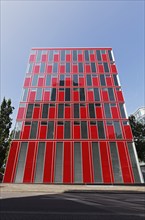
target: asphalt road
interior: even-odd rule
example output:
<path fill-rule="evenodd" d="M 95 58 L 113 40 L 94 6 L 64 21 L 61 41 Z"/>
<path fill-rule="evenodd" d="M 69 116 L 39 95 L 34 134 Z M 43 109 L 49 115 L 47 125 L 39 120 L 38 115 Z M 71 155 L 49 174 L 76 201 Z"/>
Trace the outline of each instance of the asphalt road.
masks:
<path fill-rule="evenodd" d="M 70 192 L 58 194 L 51 194 L 43 193 L 45 194 L 23 192 L 19 192 L 15 193 L 11 192 L 5 192 L 0 200 L 1 204 L 0 209 L 1 213 L 0 218 L 2 220 L 28 220 L 26 219 L 34 220 L 44 220 L 48 219 L 53 220 L 112 220 L 141 220 L 145 219 L 145 194 L 142 192 L 104 192 L 95 191 L 89 192 L 76 192 L 70 191 Z"/>

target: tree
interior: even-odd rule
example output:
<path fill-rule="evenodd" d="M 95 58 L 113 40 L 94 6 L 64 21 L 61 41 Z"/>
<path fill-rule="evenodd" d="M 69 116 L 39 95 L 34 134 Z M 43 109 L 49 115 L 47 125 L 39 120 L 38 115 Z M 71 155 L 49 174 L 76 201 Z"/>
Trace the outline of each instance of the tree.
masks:
<path fill-rule="evenodd" d="M 10 130 L 12 123 L 12 118 L 9 116 L 13 113 L 14 107 L 11 106 L 11 99 L 6 100 L 5 97 L 4 97 L 2 102 L 0 106 L 0 168 L 4 165 L 5 157 L 6 157 L 6 153 L 8 150 L 10 143 L 11 139 Z"/>
<path fill-rule="evenodd" d="M 133 135 L 136 148 L 139 160 L 141 161 L 145 161 L 145 125 L 142 124 L 136 121 L 135 117 L 132 115 L 130 116 L 129 117 L 129 121 L 132 131 Z"/>

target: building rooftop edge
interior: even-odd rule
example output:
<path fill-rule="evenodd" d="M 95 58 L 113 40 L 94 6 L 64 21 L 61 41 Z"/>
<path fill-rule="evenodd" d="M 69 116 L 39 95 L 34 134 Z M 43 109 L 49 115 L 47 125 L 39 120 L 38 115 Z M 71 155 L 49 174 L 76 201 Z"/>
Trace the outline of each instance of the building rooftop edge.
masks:
<path fill-rule="evenodd" d="M 112 50 L 112 47 L 32 47 L 31 50 L 36 50 L 36 49 L 40 50 L 41 48 L 41 50 L 54 49 L 87 49 L 85 48 L 90 49 L 107 49 Z"/>

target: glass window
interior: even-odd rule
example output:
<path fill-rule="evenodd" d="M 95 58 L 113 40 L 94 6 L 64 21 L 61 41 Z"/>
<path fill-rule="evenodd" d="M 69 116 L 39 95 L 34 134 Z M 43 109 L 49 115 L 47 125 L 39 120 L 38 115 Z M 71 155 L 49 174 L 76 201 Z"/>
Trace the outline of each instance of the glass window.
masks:
<path fill-rule="evenodd" d="M 73 75 L 73 86 L 78 86 L 78 75 Z"/>
<path fill-rule="evenodd" d="M 89 112 L 90 118 L 95 118 L 95 113 L 94 104 L 89 104 Z"/>
<path fill-rule="evenodd" d="M 114 125 L 116 137 L 118 139 L 122 139 L 122 134 L 120 125 L 119 121 L 114 121 Z"/>
<path fill-rule="evenodd" d="M 95 63 L 91 63 L 91 69 L 93 73 L 96 72 L 96 67 Z"/>
<path fill-rule="evenodd" d="M 70 139 L 71 135 L 70 134 L 70 122 L 69 121 L 65 121 L 64 128 L 64 138 L 66 139 Z"/>
<path fill-rule="evenodd" d="M 100 61 L 101 61 L 101 55 L 100 50 L 97 50 L 96 52 L 97 60 Z"/>
<path fill-rule="evenodd" d="M 85 93 L 84 88 L 80 88 L 80 101 L 85 101 Z"/>
<path fill-rule="evenodd" d="M 37 86 L 38 80 L 38 74 L 37 74 L 33 76 L 32 81 L 32 86 Z"/>
<path fill-rule="evenodd" d="M 29 63 L 27 69 L 27 73 L 32 73 L 33 65 L 33 63 Z"/>
<path fill-rule="evenodd" d="M 65 50 L 61 50 L 60 54 L 61 52 L 61 61 L 65 61 Z"/>
<path fill-rule="evenodd" d="M 89 61 L 89 55 L 88 50 L 85 50 L 85 61 Z"/>
<path fill-rule="evenodd" d="M 54 137 L 54 121 L 49 121 L 48 124 L 47 135 L 47 139 L 53 139 Z"/>
<path fill-rule="evenodd" d="M 122 118 L 126 118 L 126 112 L 125 114 L 124 104 L 120 103 L 119 102 L 119 106 L 121 115 Z"/>
<path fill-rule="evenodd" d="M 63 118 L 64 116 L 64 104 L 58 104 L 58 118 Z"/>
<path fill-rule="evenodd" d="M 98 130 L 99 138 L 104 139 L 105 137 L 104 127 L 104 123 L 102 121 L 98 121 L 97 123 L 98 127 Z"/>
<path fill-rule="evenodd" d="M 53 63 L 53 73 L 57 73 L 58 71 L 58 63 Z"/>
<path fill-rule="evenodd" d="M 42 99 L 42 88 L 37 88 L 36 99 L 36 101 L 41 101 Z"/>
<path fill-rule="evenodd" d="M 15 179 L 15 183 L 22 183 L 23 181 L 24 170 L 26 157 L 27 148 L 28 142 L 22 142 L 21 145 L 19 155 L 17 166 Z"/>
<path fill-rule="evenodd" d="M 33 121 L 31 125 L 31 128 L 30 139 L 36 139 L 37 131 L 38 122 L 37 121 Z"/>
<path fill-rule="evenodd" d="M 112 88 L 108 88 L 108 90 L 110 101 L 115 101 L 114 94 L 114 92 Z"/>
<path fill-rule="evenodd" d="M 50 62 L 54 61 L 53 60 L 53 50 L 50 50 L 49 52 L 49 56 L 48 57 Z"/>
<path fill-rule="evenodd" d="M 23 92 L 22 101 L 25 101 L 23 102 L 27 101 L 28 91 L 27 87 L 26 89 L 23 89 Z"/>
<path fill-rule="evenodd" d="M 65 88 L 65 101 L 70 101 L 70 88 Z"/>
<path fill-rule="evenodd" d="M 60 79 L 59 86 L 64 86 L 64 75 L 60 75 Z"/>
<path fill-rule="evenodd" d="M 56 101 L 56 88 L 52 88 L 51 99 L 51 101 Z"/>
<path fill-rule="evenodd" d="M 80 118 L 79 113 L 79 104 L 74 104 L 74 118 Z"/>
<path fill-rule="evenodd" d="M 114 83 L 115 86 L 119 86 L 118 79 L 116 75 L 113 75 Z"/>
<path fill-rule="evenodd" d="M 37 53 L 36 62 L 40 62 L 41 60 L 41 55 L 42 51 L 40 50 L 38 50 Z"/>
<path fill-rule="evenodd" d="M 79 73 L 82 73 L 83 71 L 83 63 L 79 63 L 78 65 L 79 69 Z"/>
<path fill-rule="evenodd" d="M 36 165 L 35 178 L 34 182 L 37 183 L 42 183 L 43 181 L 43 176 L 44 160 L 45 144 L 45 142 L 40 142 L 39 144 L 37 156 Z"/>
<path fill-rule="evenodd" d="M 110 149 L 112 161 L 112 164 L 114 176 L 114 182 L 117 183 L 122 183 L 122 175 L 119 161 L 118 152 L 116 147 L 116 143 L 115 142 L 111 142 L 109 143 L 110 145 Z"/>
<path fill-rule="evenodd" d="M 98 88 L 94 88 L 94 93 L 95 101 L 100 101 L 99 89 Z"/>
<path fill-rule="evenodd" d="M 111 116 L 110 105 L 106 103 L 105 105 L 104 103 L 105 114 L 106 118 L 111 118 Z"/>
<path fill-rule="evenodd" d="M 81 147 L 80 142 L 75 142 L 74 145 L 74 182 L 77 183 L 81 183 L 82 181 L 82 162 L 81 151 Z"/>
<path fill-rule="evenodd" d="M 62 170 L 63 166 L 63 142 L 59 142 L 57 143 L 56 144 L 56 154 L 55 165 L 55 169 L 54 182 L 57 183 L 62 183 L 62 172 L 63 168 Z"/>
<path fill-rule="evenodd" d="M 46 78 L 46 86 L 50 86 L 51 84 L 51 75 L 47 75 Z"/>
<path fill-rule="evenodd" d="M 49 104 L 43 104 L 42 117 L 43 118 L 47 118 L 48 116 L 48 110 Z"/>
<path fill-rule="evenodd" d="M 45 63 L 43 63 L 45 62 L 41 63 L 40 68 L 40 73 L 44 73 L 45 71 Z"/>
<path fill-rule="evenodd" d="M 100 75 L 100 80 L 101 86 L 106 86 L 105 78 L 104 75 Z"/>
<path fill-rule="evenodd" d="M 108 53 L 110 61 L 113 61 L 112 54 L 111 55 L 111 50 L 108 50 Z"/>
<path fill-rule="evenodd" d="M 109 72 L 109 70 L 108 63 L 104 63 L 104 68 L 105 72 Z"/>
<path fill-rule="evenodd" d="M 14 134 L 14 139 L 19 139 L 20 137 L 20 133 L 22 129 L 22 122 L 17 122 L 15 127 Z"/>
<path fill-rule="evenodd" d="M 87 126 L 87 122 L 86 121 L 82 121 L 81 124 L 81 138 L 85 138 L 84 139 L 88 138 Z"/>
<path fill-rule="evenodd" d="M 26 118 L 32 118 L 33 109 L 34 105 L 32 104 L 28 104 L 27 113 L 26 114 Z"/>
<path fill-rule="evenodd" d="M 100 156 L 99 147 L 97 142 L 92 142 L 92 153 L 93 159 L 94 175 L 94 182 L 101 183 L 102 183 L 102 179 L 101 166 Z"/>
<path fill-rule="evenodd" d="M 87 86 L 92 86 L 92 84 L 91 75 L 87 75 Z"/>
<path fill-rule="evenodd" d="M 66 63 L 66 73 L 70 73 L 70 63 Z"/>
<path fill-rule="evenodd" d="M 73 61 L 77 61 L 77 51 L 75 50 L 73 50 Z"/>

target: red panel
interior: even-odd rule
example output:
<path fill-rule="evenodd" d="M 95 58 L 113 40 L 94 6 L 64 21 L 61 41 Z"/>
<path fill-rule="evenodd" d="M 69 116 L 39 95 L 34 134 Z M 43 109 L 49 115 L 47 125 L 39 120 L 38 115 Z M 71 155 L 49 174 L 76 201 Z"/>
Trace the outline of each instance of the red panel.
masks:
<path fill-rule="evenodd" d="M 25 167 L 24 174 L 23 183 L 31 183 L 32 181 L 33 168 L 35 167 L 33 167 L 35 155 L 35 151 L 36 145 L 35 147 L 35 142 L 29 142 L 29 144 L 27 154 Z"/>
<path fill-rule="evenodd" d="M 41 139 L 46 139 L 47 126 L 46 125 L 44 126 L 40 126 L 40 130 L 39 137 Z"/>
<path fill-rule="evenodd" d="M 33 102 L 35 100 L 36 92 L 34 91 L 30 91 L 29 100 L 31 102 Z"/>
<path fill-rule="evenodd" d="M 85 81 L 84 77 L 80 77 L 82 78 L 79 78 L 79 84 L 80 86 L 84 86 L 85 85 Z"/>
<path fill-rule="evenodd" d="M 94 93 L 95 92 L 91 91 L 88 90 L 87 94 L 88 92 L 88 101 L 94 101 Z"/>
<path fill-rule="evenodd" d="M 132 133 L 131 129 L 129 125 L 125 125 L 123 126 L 124 128 L 124 132 L 126 140 L 127 139 L 133 139 Z"/>
<path fill-rule="evenodd" d="M 107 61 L 107 55 L 106 54 L 102 54 L 102 59 L 103 61 Z"/>
<path fill-rule="evenodd" d="M 64 133 L 64 127 L 59 125 L 59 127 L 57 124 L 57 139 L 63 139 Z"/>
<path fill-rule="evenodd" d="M 90 183 L 92 182 L 91 173 L 91 169 L 90 164 L 91 166 L 90 161 L 90 154 L 89 149 L 88 142 L 82 142 L 82 163 L 83 167 L 82 165 L 83 171 L 83 182 L 86 183 Z"/>
<path fill-rule="evenodd" d="M 54 56 L 54 62 L 58 62 L 59 60 L 59 56 L 60 55 L 56 54 Z"/>
<path fill-rule="evenodd" d="M 65 107 L 65 117 L 66 119 L 69 118 L 67 119 L 71 118 L 71 111 L 70 107 Z"/>
<path fill-rule="evenodd" d="M 71 84 L 71 78 L 69 78 L 67 77 L 65 81 L 66 82 L 66 86 L 70 86 Z"/>
<path fill-rule="evenodd" d="M 98 72 L 100 73 L 104 73 L 104 70 L 103 65 L 98 65 Z"/>
<path fill-rule="evenodd" d="M 74 73 L 78 73 L 78 66 L 76 65 L 72 65 L 72 72 Z"/>
<path fill-rule="evenodd" d="M 49 116 L 50 120 L 51 118 L 55 118 L 55 108 L 54 107 L 50 107 L 49 112 Z"/>
<path fill-rule="evenodd" d="M 47 68 L 47 73 L 52 73 L 52 65 L 48 65 Z"/>
<path fill-rule="evenodd" d="M 113 73 L 117 73 L 116 65 L 111 65 L 111 72 Z"/>
<path fill-rule="evenodd" d="M 30 126 L 25 125 L 23 129 L 22 135 L 22 139 L 28 139 L 29 138 L 30 130 Z"/>
<path fill-rule="evenodd" d="M 64 101 L 64 92 L 61 91 L 61 93 L 59 90 L 58 95 L 58 101 Z"/>
<path fill-rule="evenodd" d="M 102 91 L 103 102 L 104 101 L 109 101 L 108 92 L 106 91 Z"/>
<path fill-rule="evenodd" d="M 111 107 L 112 115 L 113 118 L 119 118 L 119 116 L 118 112 L 117 107 Z"/>
<path fill-rule="evenodd" d="M 47 55 L 43 54 L 42 57 L 42 62 L 46 62 L 48 59 Z"/>
<path fill-rule="evenodd" d="M 14 174 L 15 174 L 15 170 L 17 159 L 18 150 L 19 150 L 18 142 L 12 142 L 11 145 L 8 158 L 7 162 L 6 167 L 5 173 L 3 181 L 4 183 L 13 182 Z"/>
<path fill-rule="evenodd" d="M 80 114 L 81 118 L 87 118 L 87 109 L 88 108 L 84 107 L 81 106 L 80 110 Z"/>
<path fill-rule="evenodd" d="M 39 118 L 40 108 L 36 107 L 34 107 L 33 113 L 33 117 L 34 119 L 38 119 Z"/>
<path fill-rule="evenodd" d="M 67 54 L 66 57 L 66 61 L 68 61 L 66 62 L 71 61 L 71 55 Z"/>
<path fill-rule="evenodd" d="M 123 142 L 118 142 L 118 148 L 120 160 L 122 172 L 124 183 L 129 183 L 133 182 L 131 181 L 131 177 L 130 173 L 129 166 L 127 159 L 127 157 L 124 144 Z"/>
<path fill-rule="evenodd" d="M 79 101 L 79 92 L 77 91 L 73 91 L 73 97 L 74 101 Z"/>
<path fill-rule="evenodd" d="M 53 78 L 52 79 L 52 86 L 56 86 L 57 84 L 57 77 Z"/>
<path fill-rule="evenodd" d="M 71 177 L 72 168 L 71 153 L 71 143 L 69 142 L 64 142 L 64 155 L 63 162 L 64 160 L 63 169 L 63 183 L 70 183 L 72 182 Z"/>
<path fill-rule="evenodd" d="M 109 158 L 108 155 L 107 146 L 106 142 L 100 142 L 100 149 L 101 157 L 102 167 L 103 177 L 104 183 L 111 183 L 111 173 L 109 168 L 110 168 Z"/>
<path fill-rule="evenodd" d="M 111 77 L 106 77 L 106 80 L 107 86 L 113 86 L 112 80 Z"/>
<path fill-rule="evenodd" d="M 98 86 L 99 84 L 98 77 L 94 77 L 93 76 L 92 81 L 93 86 Z"/>
<path fill-rule="evenodd" d="M 91 139 L 98 139 L 98 135 L 97 126 L 95 125 L 91 125 L 90 127 L 90 131 Z"/>
<path fill-rule="evenodd" d="M 73 128 L 74 135 L 74 139 L 80 139 L 80 126 L 76 125 L 74 125 L 74 130 Z"/>
<path fill-rule="evenodd" d="M 24 83 L 24 87 L 29 87 L 30 85 L 31 78 L 29 77 L 30 78 L 26 78 Z"/>
<path fill-rule="evenodd" d="M 52 181 L 53 167 L 54 155 L 53 142 L 47 142 L 45 154 L 44 170 L 43 181 L 45 183 L 51 183 Z"/>
<path fill-rule="evenodd" d="M 111 139 L 115 139 L 115 137 L 114 126 L 113 125 L 109 125 L 108 127 L 107 125 L 108 134 L 108 138 Z"/>
<path fill-rule="evenodd" d="M 49 101 L 50 99 L 50 91 L 46 91 L 44 90 L 43 102 L 44 101 Z"/>
<path fill-rule="evenodd" d="M 82 54 L 78 54 L 78 61 L 81 62 L 83 61 L 83 55 Z"/>
<path fill-rule="evenodd" d="M 101 107 L 96 107 L 96 114 L 97 118 L 103 118 L 103 114 L 102 109 Z"/>
<path fill-rule="evenodd" d="M 38 65 L 37 64 L 34 68 L 34 73 L 36 74 L 40 72 L 40 66 Z"/>
<path fill-rule="evenodd" d="M 24 107 L 20 107 L 18 111 L 17 119 L 22 119 L 24 117 L 24 113 L 25 109 Z"/>
<path fill-rule="evenodd" d="M 42 77 L 38 79 L 38 86 L 43 86 L 44 84 L 44 77 L 43 79 Z"/>
<path fill-rule="evenodd" d="M 91 61 L 95 61 L 95 58 L 94 54 L 90 54 L 90 59 Z"/>
<path fill-rule="evenodd" d="M 65 73 L 65 65 L 60 65 L 60 73 Z"/>
<path fill-rule="evenodd" d="M 118 99 L 118 101 L 120 101 L 124 102 L 124 100 L 123 96 L 122 91 L 116 91 Z"/>
<path fill-rule="evenodd" d="M 85 65 L 85 67 L 86 73 L 90 73 L 91 71 L 90 65 Z"/>
<path fill-rule="evenodd" d="M 30 55 L 29 62 L 34 62 L 36 57 L 36 55 Z"/>

